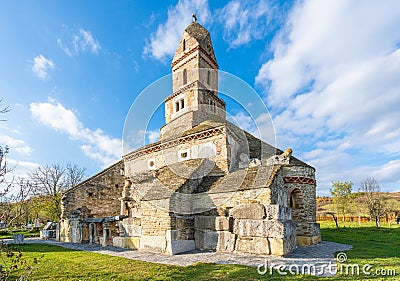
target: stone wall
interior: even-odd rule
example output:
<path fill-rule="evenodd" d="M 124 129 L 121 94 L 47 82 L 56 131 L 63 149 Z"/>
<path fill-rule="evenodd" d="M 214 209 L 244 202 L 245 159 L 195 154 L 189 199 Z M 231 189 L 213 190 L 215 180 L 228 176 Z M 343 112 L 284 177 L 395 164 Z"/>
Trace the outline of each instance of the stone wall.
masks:
<path fill-rule="evenodd" d="M 123 176 L 120 175 L 120 170 L 123 169 L 123 162 L 119 161 L 100 173 L 86 180 L 75 187 L 67 191 L 63 196 L 61 205 L 62 211 L 62 219 L 67 220 L 73 216 L 81 218 L 92 217 L 98 218 L 119 215 L 120 211 L 120 202 L 119 198 L 122 192 L 124 184 Z M 68 223 L 64 222 L 61 226 L 60 231 L 64 233 Z"/>

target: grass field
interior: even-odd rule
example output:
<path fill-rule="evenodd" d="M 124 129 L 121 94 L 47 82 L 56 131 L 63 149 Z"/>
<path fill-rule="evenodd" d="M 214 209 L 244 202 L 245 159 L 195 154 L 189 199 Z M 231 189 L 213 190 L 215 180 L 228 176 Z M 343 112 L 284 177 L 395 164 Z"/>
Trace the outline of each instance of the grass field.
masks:
<path fill-rule="evenodd" d="M 39 230 L 35 231 L 23 231 L 7 232 L 7 234 L 0 233 L 0 240 L 3 239 L 11 239 L 13 238 L 13 234 L 24 234 L 25 239 L 26 238 L 31 237 L 39 237 L 40 235 Z"/>
<path fill-rule="evenodd" d="M 384 277 L 375 275 L 347 276 L 342 275 L 333 278 L 293 275 L 281 276 L 277 274 L 260 276 L 255 268 L 233 265 L 198 264 L 186 267 L 171 266 L 144 262 L 86 252 L 75 251 L 55 246 L 28 244 L 22 246 L 23 253 L 31 260 L 43 256 L 32 276 L 33 280 L 218 280 L 354 280 L 363 280 L 367 279 L 378 280 L 400 280 L 400 230 L 399 226 L 376 228 L 367 224 L 359 226 L 354 223 L 348 223 L 336 230 L 332 222 L 323 222 L 321 226 L 322 236 L 324 240 L 350 244 L 354 246 L 353 250 L 347 252 L 348 258 L 347 263 L 358 263 L 361 267 L 367 264 L 371 265 L 371 273 L 378 269 L 395 270 L 399 276 Z"/>

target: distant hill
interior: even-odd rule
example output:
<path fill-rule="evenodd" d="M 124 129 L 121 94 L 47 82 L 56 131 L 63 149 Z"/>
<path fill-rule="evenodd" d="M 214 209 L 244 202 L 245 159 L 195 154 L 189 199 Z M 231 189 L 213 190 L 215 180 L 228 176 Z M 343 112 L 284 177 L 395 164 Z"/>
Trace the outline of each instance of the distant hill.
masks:
<path fill-rule="evenodd" d="M 369 212 L 365 204 L 365 200 L 366 194 L 358 192 L 352 194 L 348 204 L 347 210 L 345 216 L 345 220 L 357 220 L 359 216 L 363 220 L 369 220 Z M 383 205 L 386 211 L 386 215 L 385 217 L 387 220 L 394 221 L 395 217 L 400 216 L 400 192 L 382 192 L 378 194 L 382 197 Z M 326 196 L 317 196 L 317 220 L 330 220 L 333 218 L 329 215 L 326 214 L 329 212 L 334 212 L 339 219 L 339 221 L 343 221 L 343 217 L 342 213 L 338 214 L 336 204 L 333 203 L 332 197 Z"/>

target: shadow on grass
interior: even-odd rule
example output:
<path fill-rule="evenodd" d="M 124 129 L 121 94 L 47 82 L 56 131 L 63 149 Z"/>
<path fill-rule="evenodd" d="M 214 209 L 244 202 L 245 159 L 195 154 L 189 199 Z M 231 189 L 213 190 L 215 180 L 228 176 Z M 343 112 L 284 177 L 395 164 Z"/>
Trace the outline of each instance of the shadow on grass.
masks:
<path fill-rule="evenodd" d="M 33 244 L 25 243 L 27 244 L 19 245 L 14 245 L 20 248 L 23 252 L 36 252 L 40 253 L 49 252 L 75 252 L 79 250 L 64 248 L 60 246 L 45 244 L 41 244 L 31 243 Z"/>

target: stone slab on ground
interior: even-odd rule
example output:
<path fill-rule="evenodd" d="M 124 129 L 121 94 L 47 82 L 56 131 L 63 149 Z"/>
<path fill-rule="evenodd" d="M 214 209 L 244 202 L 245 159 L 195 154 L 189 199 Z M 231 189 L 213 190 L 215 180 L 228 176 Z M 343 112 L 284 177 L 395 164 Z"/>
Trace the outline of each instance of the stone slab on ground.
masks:
<path fill-rule="evenodd" d="M 149 262 L 181 266 L 187 266 L 195 264 L 199 262 L 222 264 L 235 264 L 256 267 L 267 264 L 272 265 L 276 268 L 281 265 L 288 269 L 291 266 L 295 265 L 300 267 L 306 264 L 313 264 L 317 269 L 317 275 L 326 276 L 332 276 L 331 272 L 327 271 L 328 266 L 337 264 L 333 253 L 352 249 L 351 245 L 337 243 L 324 241 L 320 244 L 306 247 L 299 247 L 293 252 L 285 257 L 267 256 L 246 254 L 228 253 L 219 253 L 211 251 L 206 252 L 196 251 L 175 255 L 166 255 L 141 251 L 125 249 L 112 246 L 103 247 L 97 244 L 84 244 L 60 242 L 49 240 L 27 238 L 24 243 L 49 244 L 71 249 L 93 252 Z M 324 268 L 324 272 L 319 272 L 319 268 Z"/>

